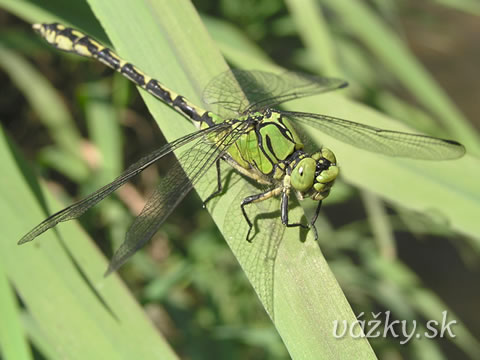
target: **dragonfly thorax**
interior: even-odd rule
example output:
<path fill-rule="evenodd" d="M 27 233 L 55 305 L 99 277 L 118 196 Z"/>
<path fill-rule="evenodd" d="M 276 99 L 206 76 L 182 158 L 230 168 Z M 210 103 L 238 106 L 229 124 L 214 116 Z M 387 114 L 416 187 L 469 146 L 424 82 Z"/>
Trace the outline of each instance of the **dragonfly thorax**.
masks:
<path fill-rule="evenodd" d="M 324 148 L 320 151 L 312 154 L 307 154 L 302 151 L 297 152 L 295 159 L 288 166 L 287 173 L 289 177 L 290 186 L 295 189 L 299 198 L 301 199 L 309 197 L 314 200 L 319 201 L 327 197 L 334 182 L 339 173 L 339 169 L 336 163 L 336 159 L 333 153 L 328 148 Z"/>

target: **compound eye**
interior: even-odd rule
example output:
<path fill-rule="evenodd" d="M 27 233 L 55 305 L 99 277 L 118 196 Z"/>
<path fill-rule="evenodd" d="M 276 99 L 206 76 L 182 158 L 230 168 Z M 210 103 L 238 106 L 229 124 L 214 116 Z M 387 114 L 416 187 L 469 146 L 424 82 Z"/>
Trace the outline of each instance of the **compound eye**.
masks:
<path fill-rule="evenodd" d="M 316 162 L 311 158 L 305 158 L 298 163 L 292 171 L 291 176 L 291 184 L 293 188 L 301 192 L 305 192 L 309 190 L 313 185 L 315 174 L 316 166 Z"/>

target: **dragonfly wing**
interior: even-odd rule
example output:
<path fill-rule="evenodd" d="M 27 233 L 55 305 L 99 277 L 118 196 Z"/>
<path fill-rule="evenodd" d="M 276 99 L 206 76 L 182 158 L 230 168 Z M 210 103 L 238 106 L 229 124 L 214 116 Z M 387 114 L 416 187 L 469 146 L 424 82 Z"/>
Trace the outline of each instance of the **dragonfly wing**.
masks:
<path fill-rule="evenodd" d="M 279 75 L 263 71 L 255 71 L 237 70 L 233 69 L 225 72 L 218 75 L 209 82 L 204 91 L 203 98 L 206 103 L 211 104 L 215 104 L 222 108 L 237 114 L 242 114 L 247 111 L 252 111 L 259 110 L 277 105 L 284 102 L 303 97 L 321 93 L 348 86 L 346 82 L 342 80 L 334 78 L 320 77 L 311 76 L 294 72 L 286 72 Z"/>
<path fill-rule="evenodd" d="M 415 159 L 430 160 L 446 160 L 460 158 L 465 154 L 465 148 L 458 142 L 422 135 L 386 130 L 350 121 L 325 115 L 293 112 L 282 112 L 283 115 L 294 122 L 304 124 L 316 128 L 330 136 L 344 142 L 369 151 L 391 156 L 404 157 Z"/>
<path fill-rule="evenodd" d="M 193 141 L 207 137 L 226 130 L 229 126 L 222 123 L 206 129 L 189 134 L 163 146 L 159 149 L 144 157 L 130 166 L 112 182 L 108 184 L 91 194 L 87 197 L 52 215 L 34 228 L 17 242 L 21 244 L 31 241 L 44 232 L 62 222 L 77 218 L 90 208 L 95 205 L 128 181 L 132 178 L 157 161 L 173 151 Z"/>
<path fill-rule="evenodd" d="M 116 271 L 120 267 L 138 250 L 146 244 L 157 231 L 176 206 L 177 206 L 193 187 L 193 183 L 187 176 L 178 162 L 169 171 L 166 177 L 161 179 L 161 183 L 150 196 L 146 204 L 141 212 L 136 218 L 127 233 L 124 241 L 119 248 L 115 251 L 108 268 L 106 274 Z M 205 166 L 210 166 L 210 164 L 202 164 Z"/>
<path fill-rule="evenodd" d="M 217 138 L 215 143 L 201 139 L 185 152 L 180 155 L 179 159 L 161 180 L 158 186 L 148 200 L 145 206 L 128 231 L 125 240 L 120 247 L 114 254 L 106 274 L 117 270 L 122 265 L 156 233 L 162 224 L 178 204 L 192 188 L 193 186 L 228 149 L 247 128 L 247 124 L 243 124 L 229 131 L 225 131 Z"/>

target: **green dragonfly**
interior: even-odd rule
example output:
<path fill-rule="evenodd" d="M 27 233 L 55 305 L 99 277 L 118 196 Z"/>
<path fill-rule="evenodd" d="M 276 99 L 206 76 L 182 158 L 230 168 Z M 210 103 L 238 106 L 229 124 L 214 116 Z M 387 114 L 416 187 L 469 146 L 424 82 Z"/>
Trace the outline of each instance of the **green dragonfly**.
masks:
<path fill-rule="evenodd" d="M 339 168 L 333 152 L 324 147 L 312 153 L 305 152 L 303 143 L 293 127 L 293 123 L 304 124 L 320 130 L 330 136 L 363 149 L 386 155 L 431 160 L 443 160 L 459 158 L 465 153 L 464 147 L 457 142 L 421 135 L 385 130 L 325 115 L 274 110 L 273 106 L 291 100 L 346 87 L 347 83 L 340 79 L 308 76 L 291 72 L 278 75 L 261 71 L 234 70 L 223 73 L 211 80 L 204 91 L 204 99 L 206 103 L 218 105 L 226 115 L 220 115 L 197 106 L 122 59 L 111 50 L 79 31 L 56 23 L 48 24 L 36 24 L 32 27 L 50 44 L 61 50 L 96 59 L 117 71 L 148 92 L 192 121 L 198 130 L 163 146 L 132 165 L 113 181 L 82 200 L 52 215 L 34 228 L 20 240 L 20 244 L 30 241 L 60 222 L 75 219 L 139 173 L 165 156 L 177 150 L 183 150 L 129 229 L 125 240 L 113 256 L 107 273 L 116 270 L 154 235 L 168 216 L 202 176 L 215 164 L 217 171 L 217 189 L 204 203 L 223 192 L 219 163 L 224 160 L 241 174 L 263 185 L 267 185 L 269 190 L 244 198 L 239 205 L 248 227 L 246 239 L 251 242 L 252 222 L 245 209 L 247 205 L 266 200 L 272 197 L 280 197 L 280 215 L 282 224 L 288 227 L 312 228 L 317 239 L 315 224 L 322 202 L 327 196 L 339 173 Z M 318 202 L 315 213 L 309 223 L 290 222 L 288 215 L 288 204 L 291 193 L 295 193 L 298 199 L 310 198 Z"/>

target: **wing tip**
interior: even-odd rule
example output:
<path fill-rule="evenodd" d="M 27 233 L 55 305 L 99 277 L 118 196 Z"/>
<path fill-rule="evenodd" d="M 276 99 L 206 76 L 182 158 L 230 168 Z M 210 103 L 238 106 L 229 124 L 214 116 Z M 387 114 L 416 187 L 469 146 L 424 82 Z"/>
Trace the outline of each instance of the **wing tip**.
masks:
<path fill-rule="evenodd" d="M 454 150 L 455 150 L 455 154 L 453 158 L 452 156 L 452 159 L 457 159 L 463 157 L 466 153 L 466 149 L 464 145 L 454 140 L 444 139 L 444 140 L 447 144 L 452 145 Z"/>
<path fill-rule="evenodd" d="M 109 264 L 107 269 L 104 274 L 104 278 L 115 272 L 124 264 L 129 257 L 129 256 L 122 253 L 118 253 L 118 249 L 114 254 Z"/>
<path fill-rule="evenodd" d="M 43 233 L 43 231 L 39 233 L 37 227 L 35 228 L 23 236 L 17 243 L 17 245 L 22 245 L 26 243 L 30 242 L 36 238 L 36 237 L 42 233 Z"/>
<path fill-rule="evenodd" d="M 27 234 L 28 235 L 23 236 L 17 243 L 17 245 L 22 245 L 33 240 L 35 238 L 33 237 L 32 237 Z"/>
<path fill-rule="evenodd" d="M 116 268 L 112 267 L 112 263 L 110 263 L 106 271 L 105 270 L 104 276 L 105 278 L 109 276 L 111 274 L 116 271 Z"/>

